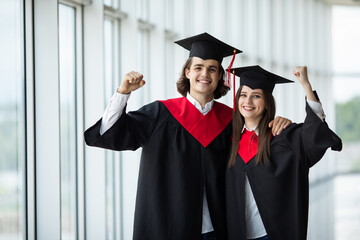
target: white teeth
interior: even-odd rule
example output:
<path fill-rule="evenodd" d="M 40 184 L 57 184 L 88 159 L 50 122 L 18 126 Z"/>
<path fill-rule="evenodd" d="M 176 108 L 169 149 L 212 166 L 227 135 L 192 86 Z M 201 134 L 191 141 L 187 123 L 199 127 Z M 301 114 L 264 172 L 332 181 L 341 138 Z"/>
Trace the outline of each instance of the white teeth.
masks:
<path fill-rule="evenodd" d="M 248 107 L 242 107 L 246 110 L 252 110 L 254 108 Z"/>
<path fill-rule="evenodd" d="M 210 83 L 210 81 L 206 80 L 198 80 L 198 82 L 203 83 Z"/>

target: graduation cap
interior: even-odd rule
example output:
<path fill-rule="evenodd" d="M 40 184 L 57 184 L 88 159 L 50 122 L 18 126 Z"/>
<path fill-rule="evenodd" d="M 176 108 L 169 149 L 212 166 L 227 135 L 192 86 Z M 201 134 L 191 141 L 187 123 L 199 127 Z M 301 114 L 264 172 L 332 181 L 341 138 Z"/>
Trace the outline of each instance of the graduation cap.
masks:
<path fill-rule="evenodd" d="M 221 41 L 216 38 L 205 32 L 201 34 L 197 35 L 191 37 L 176 41 L 175 43 L 181 46 L 190 51 L 189 57 L 198 57 L 204 60 L 211 59 L 217 60 L 221 63 L 223 58 L 235 54 L 243 52 Z"/>
<path fill-rule="evenodd" d="M 175 43 L 181 46 L 190 51 L 189 57 L 198 57 L 204 60 L 211 59 L 217 60 L 221 64 L 223 58 L 229 56 L 234 55 L 229 66 L 227 69 L 230 69 L 234 61 L 235 55 L 242 52 L 242 51 L 235 48 L 221 41 L 216 38 L 205 32 L 201 34 L 197 35 L 191 37 L 176 41 Z"/>
<path fill-rule="evenodd" d="M 282 77 L 266 70 L 257 65 L 253 65 L 255 66 L 250 66 L 234 68 L 230 69 L 232 74 L 233 72 L 235 80 L 235 75 L 240 77 L 240 85 L 245 85 L 253 89 L 261 89 L 272 93 L 272 92 L 276 84 L 287 83 L 291 83 L 295 81 L 293 81 Z M 235 111 L 235 84 L 234 82 L 233 96 L 234 100 L 233 110 Z"/>
<path fill-rule="evenodd" d="M 295 81 L 293 81 L 280 76 L 270 72 L 264 69 L 257 65 L 253 65 L 255 66 L 250 66 L 235 68 L 231 69 L 230 71 L 240 78 L 240 85 L 245 85 L 253 89 L 260 89 L 265 90 L 271 93 L 272 93 L 273 90 L 275 86 L 275 84 L 287 83 L 291 83 Z"/>

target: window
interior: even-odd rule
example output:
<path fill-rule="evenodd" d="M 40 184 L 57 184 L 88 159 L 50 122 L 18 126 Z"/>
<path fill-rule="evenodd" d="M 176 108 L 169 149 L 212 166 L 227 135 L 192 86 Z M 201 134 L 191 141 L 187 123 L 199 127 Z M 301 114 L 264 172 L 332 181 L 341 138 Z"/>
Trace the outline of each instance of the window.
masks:
<path fill-rule="evenodd" d="M 164 64 L 165 64 L 164 70 L 165 68 L 165 75 L 164 88 L 165 92 L 164 94 L 165 98 L 168 98 L 173 97 L 176 93 L 176 84 L 177 78 L 176 80 L 177 75 L 173 74 L 176 72 L 174 68 L 174 61 L 175 57 L 174 48 L 175 34 L 169 31 L 165 31 L 165 38 L 164 42 L 165 54 L 165 60 Z"/>
<path fill-rule="evenodd" d="M 106 106 L 120 83 L 121 78 L 120 73 L 120 20 L 126 18 L 126 14 L 121 11 L 118 6 L 120 5 L 118 0 L 108 1 L 104 0 L 104 43 L 104 105 Z M 105 203 L 106 237 L 107 240 L 118 239 L 123 239 L 122 222 L 122 199 L 121 194 L 122 190 L 121 185 L 121 171 L 122 169 L 121 154 L 106 149 L 105 154 Z"/>
<path fill-rule="evenodd" d="M 110 240 L 115 239 L 120 239 L 121 229 L 121 201 L 120 197 L 121 191 L 120 187 L 121 165 L 119 155 L 113 151 L 107 150 L 105 153 L 105 172 L 106 195 L 105 197 L 106 201 L 105 205 L 106 211 L 106 239 Z M 105 105 L 107 105 L 111 97 L 114 93 L 119 84 L 119 31 L 119 20 L 105 16 L 104 23 L 104 89 Z"/>
<path fill-rule="evenodd" d="M 2 34 L 0 41 L 0 145 L 0 239 L 23 239 L 24 233 L 26 228 L 25 217 L 26 206 L 25 197 L 25 168 L 26 154 L 25 141 L 26 137 L 25 122 L 25 92 L 24 55 L 23 1 L 6 0 L 0 2 L 0 31 Z"/>
<path fill-rule="evenodd" d="M 118 9 L 120 4 L 119 5 L 119 0 L 103 0 L 104 5 L 110 7 L 114 9 Z"/>
<path fill-rule="evenodd" d="M 172 30 L 174 30 L 174 20 L 175 16 L 174 0 L 164 0 L 164 4 L 165 8 L 164 9 L 165 13 L 164 14 L 165 32 L 164 37 L 165 35 L 164 44 L 164 71 L 165 69 L 164 94 L 165 98 L 175 97 L 174 96 L 176 93 L 176 88 L 175 88 L 178 75 L 176 74 L 174 60 L 175 62 L 175 56 L 174 43 L 176 40 L 176 33 Z"/>
<path fill-rule="evenodd" d="M 137 65 L 140 73 L 144 76 L 150 76 L 150 30 L 146 29 L 148 26 L 145 22 L 145 28 L 141 28 L 138 30 L 137 41 L 137 48 L 139 49 L 137 52 L 137 59 L 138 63 Z M 141 95 L 140 104 L 143 105 L 150 97 L 150 93 L 149 91 L 151 86 L 148 82 L 147 87 L 148 88 L 141 88 L 136 91 L 142 91 Z"/>
<path fill-rule="evenodd" d="M 76 88 L 77 79 L 76 48 L 76 8 L 63 4 L 59 4 L 59 44 L 60 90 L 60 150 L 61 172 L 61 225 L 62 239 L 77 239 L 77 160 L 77 119 L 76 115 L 77 111 Z"/>
<path fill-rule="evenodd" d="M 137 8 L 137 17 L 143 20 L 149 20 L 149 0 L 137 0 L 136 4 Z"/>

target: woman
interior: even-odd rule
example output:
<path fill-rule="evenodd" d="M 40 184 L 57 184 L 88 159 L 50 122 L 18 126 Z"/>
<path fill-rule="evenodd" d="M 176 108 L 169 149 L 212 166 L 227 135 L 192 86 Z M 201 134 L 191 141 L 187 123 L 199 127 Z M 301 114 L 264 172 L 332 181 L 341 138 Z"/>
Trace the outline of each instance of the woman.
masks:
<path fill-rule="evenodd" d="M 240 77 L 240 87 L 236 95 L 236 106 L 233 118 L 233 138 L 232 149 L 226 175 L 226 189 L 228 236 L 230 240 L 251 239 L 289 240 L 306 239 L 307 232 L 309 187 L 308 178 L 309 168 L 319 161 L 330 146 L 332 150 L 340 151 L 342 147 L 341 139 L 331 131 L 325 121 L 321 105 L 308 79 L 306 67 L 295 67 L 294 74 L 306 92 L 306 118 L 303 124 L 291 124 L 279 136 L 273 136 L 267 126 L 268 122 L 275 116 L 275 102 L 272 95 L 272 91 L 276 83 L 285 83 L 291 81 L 266 71 L 257 66 L 234 69 L 236 75 Z"/>

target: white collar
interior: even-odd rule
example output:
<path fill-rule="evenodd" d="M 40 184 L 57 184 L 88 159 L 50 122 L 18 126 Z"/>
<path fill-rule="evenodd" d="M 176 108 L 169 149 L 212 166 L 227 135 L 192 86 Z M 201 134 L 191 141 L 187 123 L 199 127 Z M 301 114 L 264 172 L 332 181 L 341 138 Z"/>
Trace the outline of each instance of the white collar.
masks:
<path fill-rule="evenodd" d="M 251 129 L 247 128 L 245 124 L 244 124 L 243 128 L 241 132 L 242 133 L 243 133 L 245 129 L 250 132 L 253 131 L 257 134 L 255 135 L 259 135 L 259 131 L 257 127 L 257 126 Z"/>
<path fill-rule="evenodd" d="M 202 108 L 201 104 L 188 93 L 186 97 L 187 97 L 188 101 L 190 101 L 201 113 L 205 115 L 205 114 L 209 112 L 213 106 L 215 101 L 214 100 L 213 98 L 210 102 L 209 102 L 205 104 L 204 108 Z"/>

